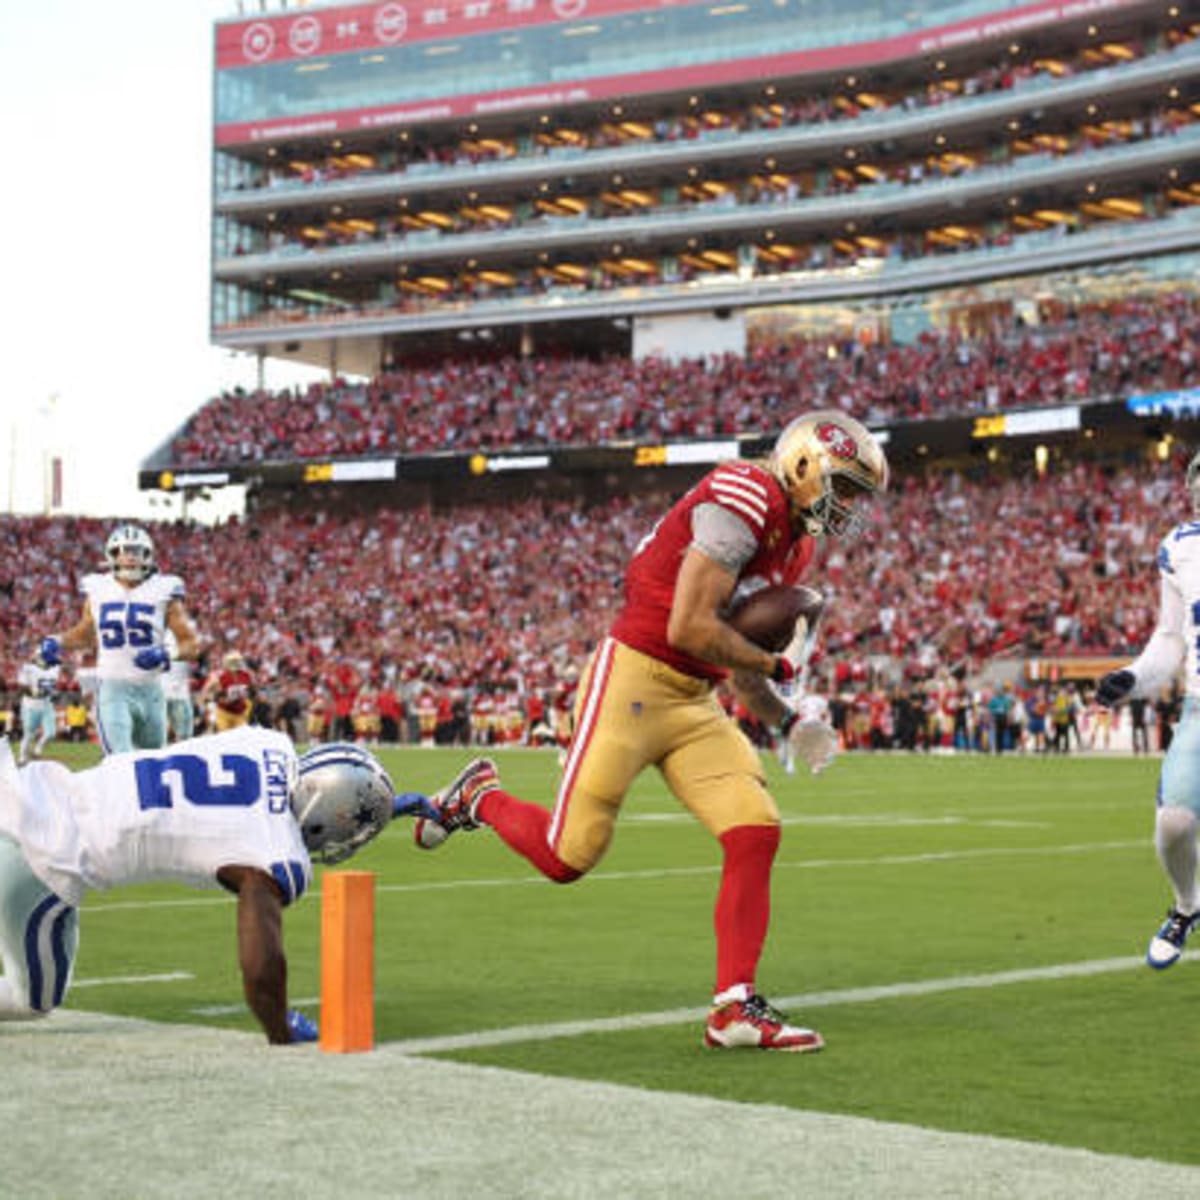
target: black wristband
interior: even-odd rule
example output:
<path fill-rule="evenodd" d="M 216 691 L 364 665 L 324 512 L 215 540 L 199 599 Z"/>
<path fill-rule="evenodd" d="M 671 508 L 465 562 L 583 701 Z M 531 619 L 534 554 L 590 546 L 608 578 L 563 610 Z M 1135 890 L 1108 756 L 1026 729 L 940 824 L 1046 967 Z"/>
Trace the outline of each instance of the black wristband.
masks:
<path fill-rule="evenodd" d="M 793 710 L 788 710 L 781 719 L 777 727 L 780 738 L 786 739 L 791 730 L 799 719 L 799 714 Z"/>

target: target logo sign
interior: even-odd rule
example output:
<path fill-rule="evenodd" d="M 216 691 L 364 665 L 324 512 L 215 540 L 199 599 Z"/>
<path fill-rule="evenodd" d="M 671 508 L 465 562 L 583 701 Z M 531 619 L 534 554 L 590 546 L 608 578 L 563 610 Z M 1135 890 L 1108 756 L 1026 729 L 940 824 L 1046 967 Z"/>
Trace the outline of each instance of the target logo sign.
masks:
<path fill-rule="evenodd" d="M 376 36 L 381 43 L 394 44 L 403 39 L 407 31 L 408 17 L 404 6 L 395 2 L 384 5 L 375 15 L 374 26 Z"/>
<path fill-rule="evenodd" d="M 856 456 L 857 447 L 854 438 L 841 426 L 827 422 L 817 426 L 815 432 L 817 437 L 829 450 L 831 454 L 840 459 L 853 460 Z"/>
<path fill-rule="evenodd" d="M 314 53 L 319 49 L 321 41 L 321 27 L 319 21 L 313 16 L 304 16 L 292 23 L 289 30 L 288 38 L 289 46 L 294 53 L 301 56 L 307 56 Z"/>
<path fill-rule="evenodd" d="M 566 20 L 574 19 L 583 14 L 587 7 L 587 0 L 552 0 L 552 9 L 559 18 Z"/>
<path fill-rule="evenodd" d="M 268 58 L 274 49 L 275 41 L 274 32 L 270 25 L 263 22 L 255 22 L 245 29 L 242 39 L 242 51 L 245 58 L 253 62 L 260 62 Z"/>

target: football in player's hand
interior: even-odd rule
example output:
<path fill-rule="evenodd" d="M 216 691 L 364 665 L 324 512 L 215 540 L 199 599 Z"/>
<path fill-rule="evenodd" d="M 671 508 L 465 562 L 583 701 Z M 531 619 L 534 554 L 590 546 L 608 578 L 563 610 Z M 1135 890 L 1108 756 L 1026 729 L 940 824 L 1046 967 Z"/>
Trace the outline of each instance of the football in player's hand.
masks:
<path fill-rule="evenodd" d="M 824 597 L 814 589 L 804 586 L 790 586 L 768 585 L 751 593 L 743 600 L 734 604 L 727 618 L 729 624 L 751 642 L 773 653 L 780 653 L 791 641 L 798 621 L 802 616 L 812 625 L 824 605 Z"/>

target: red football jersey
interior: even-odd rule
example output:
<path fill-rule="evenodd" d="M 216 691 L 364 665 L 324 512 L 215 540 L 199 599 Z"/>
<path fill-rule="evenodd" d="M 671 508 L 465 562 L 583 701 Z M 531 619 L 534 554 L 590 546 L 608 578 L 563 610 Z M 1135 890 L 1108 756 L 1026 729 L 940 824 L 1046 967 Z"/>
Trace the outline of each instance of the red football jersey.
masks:
<path fill-rule="evenodd" d="M 221 669 L 218 675 L 218 686 L 215 692 L 215 702 L 219 708 L 234 716 L 242 714 L 250 706 L 254 683 L 252 675 L 244 669 L 231 670 Z"/>
<path fill-rule="evenodd" d="M 652 656 L 685 673 L 714 681 L 724 678 L 729 672 L 673 649 L 667 641 L 667 626 L 682 557 L 693 542 L 692 513 L 699 504 L 714 503 L 729 511 L 747 524 L 759 544 L 755 554 L 739 574 L 739 580 L 755 578 L 776 585 L 794 585 L 812 558 L 816 547 L 810 536 L 793 537 L 789 521 L 787 497 L 780 483 L 765 468 L 749 462 L 723 464 L 712 471 L 669 510 L 637 549 L 627 568 L 624 583 L 625 602 L 611 630 L 611 635 L 625 645 Z"/>

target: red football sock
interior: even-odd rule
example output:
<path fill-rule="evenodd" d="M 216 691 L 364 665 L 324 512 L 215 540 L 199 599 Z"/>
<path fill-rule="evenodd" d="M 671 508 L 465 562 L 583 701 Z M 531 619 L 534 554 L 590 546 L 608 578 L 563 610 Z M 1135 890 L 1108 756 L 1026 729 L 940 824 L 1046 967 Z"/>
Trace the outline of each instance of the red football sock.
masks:
<path fill-rule="evenodd" d="M 522 801 L 501 790 L 488 791 L 479 801 L 476 814 L 482 821 L 493 829 L 510 848 L 524 857 L 546 877 L 557 883 L 569 883 L 579 878 L 583 873 L 563 862 L 550 848 L 547 837 L 552 813 L 538 805 Z"/>
<path fill-rule="evenodd" d="M 753 985 L 769 922 L 771 870 L 782 832 L 778 826 L 740 826 L 728 830 L 719 838 L 724 850 L 724 865 L 721 885 L 715 907 L 714 917 L 717 945 L 717 994 L 737 984 Z"/>

